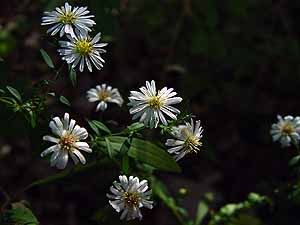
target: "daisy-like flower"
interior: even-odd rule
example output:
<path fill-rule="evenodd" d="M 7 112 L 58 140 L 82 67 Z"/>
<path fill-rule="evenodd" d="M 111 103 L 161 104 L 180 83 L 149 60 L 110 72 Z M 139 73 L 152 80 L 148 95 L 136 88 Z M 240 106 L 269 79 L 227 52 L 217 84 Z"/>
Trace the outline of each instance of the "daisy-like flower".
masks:
<path fill-rule="evenodd" d="M 64 118 L 55 117 L 49 124 L 49 128 L 50 127 L 55 136 L 55 137 L 48 135 L 44 136 L 42 140 L 48 141 L 54 143 L 54 145 L 48 148 L 41 153 L 41 157 L 43 157 L 50 153 L 52 153 L 50 161 L 51 165 L 56 167 L 59 169 L 64 169 L 67 164 L 69 156 L 70 155 L 76 165 L 79 161 L 83 164 L 87 163 L 85 157 L 81 154 L 80 150 L 90 153 L 93 151 L 86 142 L 82 142 L 81 140 L 85 140 L 88 136 L 86 129 L 74 124 L 77 122 L 73 119 L 70 120 L 68 113 L 64 113 Z"/>
<path fill-rule="evenodd" d="M 64 6 L 61 6 L 61 8 L 57 7 L 55 11 L 48 12 L 44 12 L 45 16 L 42 17 L 42 21 L 41 25 L 54 25 L 46 31 L 52 35 L 59 33 L 61 38 L 65 34 L 70 34 L 72 37 L 75 34 L 74 29 L 83 35 L 85 35 L 91 31 L 91 27 L 96 24 L 91 18 L 95 15 L 86 15 L 90 13 L 89 12 L 86 7 L 74 7 L 72 11 L 72 6 L 71 6 L 66 2 Z"/>
<path fill-rule="evenodd" d="M 121 107 L 123 103 L 123 99 L 119 92 L 117 88 L 113 88 L 110 86 L 105 85 L 107 84 L 103 84 L 101 85 L 97 85 L 96 88 L 93 88 L 88 91 L 87 92 L 87 98 L 89 102 L 99 102 L 96 108 L 96 111 L 100 111 L 98 110 L 105 111 L 107 108 L 107 103 L 114 103 L 120 106 Z"/>
<path fill-rule="evenodd" d="M 298 132 L 300 129 L 300 117 L 294 117 L 289 115 L 282 118 L 283 117 L 279 115 L 277 116 L 278 122 L 273 124 L 272 125 L 271 130 L 270 132 L 272 136 L 274 142 L 278 141 L 280 142 L 282 147 L 287 147 L 291 145 L 291 143 L 297 145 L 300 139 L 300 136 Z"/>
<path fill-rule="evenodd" d="M 82 73 L 85 63 L 87 66 L 89 71 L 92 72 L 92 66 L 91 61 L 95 67 L 100 70 L 103 65 L 104 61 L 100 54 L 107 51 L 102 48 L 108 44 L 106 43 L 98 43 L 100 39 L 101 33 L 99 32 L 93 39 L 87 35 L 83 35 L 79 33 L 73 36 L 67 35 L 69 41 L 59 41 L 61 47 L 58 51 L 62 57 L 68 64 L 72 64 L 72 68 L 75 68 L 79 63 L 79 69 Z"/>
<path fill-rule="evenodd" d="M 196 121 L 196 125 L 193 120 L 194 119 L 191 119 L 191 123 L 186 123 L 185 125 L 181 125 L 177 127 L 174 127 L 173 134 L 172 132 L 173 136 L 177 139 L 167 139 L 165 145 L 171 147 L 168 150 L 169 153 L 174 155 L 175 160 L 177 161 L 184 157 L 186 154 L 191 153 L 197 153 L 202 145 L 202 142 L 200 141 L 202 137 L 203 129 L 200 125 L 200 120 Z"/>
<path fill-rule="evenodd" d="M 177 119 L 175 115 L 180 113 L 180 111 L 172 106 L 171 105 L 179 103 L 183 100 L 179 97 L 174 97 L 178 93 L 173 92 L 173 88 L 169 88 L 165 87 L 162 89 L 157 91 L 156 88 L 155 81 L 152 80 L 150 85 L 150 82 L 146 81 L 146 87 L 144 86 L 140 88 L 141 92 L 135 91 L 131 91 L 131 94 L 129 98 L 130 102 L 128 105 L 132 107 L 130 110 L 130 114 L 136 114 L 133 116 L 133 120 L 139 118 L 142 123 L 151 128 L 156 128 L 160 121 L 165 125 L 167 125 L 167 121 L 164 115 L 165 113 L 169 117 L 173 119 Z"/>
<path fill-rule="evenodd" d="M 111 194 L 107 194 L 107 196 L 110 200 L 109 201 L 110 205 L 118 212 L 122 211 L 120 218 L 122 220 L 126 218 L 126 220 L 132 220 L 136 218 L 142 219 L 142 215 L 140 209 L 140 208 L 145 207 L 151 209 L 153 208 L 153 201 L 150 200 L 152 192 L 151 190 L 148 190 L 148 181 L 146 180 L 139 181 L 139 178 L 137 177 L 130 176 L 129 179 L 124 175 L 119 175 L 119 182 L 115 181 L 110 188 Z"/>

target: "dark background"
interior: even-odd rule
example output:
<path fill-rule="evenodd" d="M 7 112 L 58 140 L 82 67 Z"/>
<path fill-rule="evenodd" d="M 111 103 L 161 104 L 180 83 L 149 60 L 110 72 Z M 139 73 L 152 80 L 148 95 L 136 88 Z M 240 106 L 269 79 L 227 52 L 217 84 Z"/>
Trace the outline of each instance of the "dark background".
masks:
<path fill-rule="evenodd" d="M 271 124 L 276 121 L 276 114 L 297 116 L 299 109 L 300 48 L 299 41 L 299 18 L 300 2 L 291 0 L 228 0 L 224 1 L 210 0 L 162 0 L 158 1 L 144 0 L 95 0 L 81 1 L 68 1 L 73 5 L 88 6 L 97 23 L 93 35 L 100 31 L 104 42 L 110 42 L 104 57 L 106 62 L 103 70 L 99 71 L 78 73 L 78 84 L 73 88 L 65 68 L 54 88 L 56 93 L 66 96 L 73 104 L 69 108 L 53 100 L 49 100 L 47 111 L 41 115 L 40 124 L 36 129 L 31 129 L 24 125 L 24 121 L 0 104 L 1 127 L 0 132 L 0 186 L 12 195 L 33 181 L 57 173 L 56 169 L 50 167 L 48 162 L 40 158 L 39 154 L 47 145 L 41 141 L 41 137 L 51 131 L 47 128 L 50 116 L 69 111 L 83 126 L 87 126 L 83 118 L 88 117 L 99 119 L 99 113 L 94 113 L 95 105 L 88 103 L 85 97 L 85 91 L 99 83 L 107 83 L 119 89 L 126 102 L 130 90 L 134 90 L 143 85 L 146 80 L 155 79 L 158 87 L 173 87 L 184 100 L 180 107 L 182 111 L 189 111 L 202 121 L 204 129 L 204 144 L 202 153 L 189 156 L 179 162 L 183 170 L 181 174 L 157 173 L 175 196 L 179 188 L 184 187 L 189 188 L 189 193 L 182 203 L 194 217 L 198 201 L 208 190 L 216 194 L 215 209 L 226 203 L 242 201 L 251 190 L 264 194 L 270 193 L 276 185 L 281 184 L 288 180 L 291 172 L 287 165 L 288 159 L 297 152 L 293 148 L 281 149 L 279 144 L 273 144 L 269 132 Z M 53 73 L 44 62 L 38 50 L 44 48 L 58 66 L 62 63 L 56 51 L 55 39 L 46 35 L 46 28 L 40 25 L 42 12 L 64 4 L 58 0 L 23 1 L 11 0 L 1 2 L 0 15 L 0 55 L 4 60 L 0 65 L 0 86 L 12 85 L 22 93 L 29 96 L 31 86 L 40 80 L 53 78 Z M 115 168 L 98 169 L 46 186 L 31 189 L 18 198 L 28 200 L 42 225 L 80 225 L 101 224 L 95 220 L 100 209 L 106 208 L 108 216 L 115 219 L 118 215 L 109 207 L 105 195 L 112 181 L 117 178 L 118 172 Z M 143 210 L 145 216 L 142 224 L 176 224 L 168 209 L 158 203 L 153 211 Z M 111 104 L 103 116 L 105 121 L 116 120 L 107 124 L 112 128 L 121 127 L 132 121 L 125 104 L 121 109 Z M 154 131 L 150 136 L 166 140 L 158 135 L 159 131 Z"/>

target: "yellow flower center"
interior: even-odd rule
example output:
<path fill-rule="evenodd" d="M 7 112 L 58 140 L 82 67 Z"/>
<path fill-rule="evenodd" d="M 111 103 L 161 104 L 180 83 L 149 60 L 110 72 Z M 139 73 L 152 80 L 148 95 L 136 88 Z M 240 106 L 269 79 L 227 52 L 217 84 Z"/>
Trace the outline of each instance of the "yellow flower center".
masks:
<path fill-rule="evenodd" d="M 61 138 L 59 143 L 62 149 L 66 151 L 71 151 L 73 150 L 73 146 L 74 144 L 77 140 L 77 139 L 74 135 L 70 134 L 68 134 L 66 135 Z"/>
<path fill-rule="evenodd" d="M 137 192 L 125 192 L 123 196 L 124 203 L 127 208 L 139 207 L 138 206 L 140 201 L 140 197 Z"/>
<path fill-rule="evenodd" d="M 93 48 L 91 42 L 86 40 L 78 40 L 75 45 L 76 51 L 78 53 L 81 55 L 86 56 L 90 54 L 91 53 Z"/>
<path fill-rule="evenodd" d="M 64 14 L 60 16 L 59 21 L 64 24 L 74 24 L 76 19 L 77 19 L 75 15 L 71 12 L 68 12 L 64 13 Z"/>
<path fill-rule="evenodd" d="M 106 101 L 110 96 L 111 98 L 111 94 L 107 91 L 103 90 L 98 93 L 99 100 L 104 101 Z"/>
<path fill-rule="evenodd" d="M 160 99 L 159 97 L 155 96 L 151 97 L 148 101 L 148 105 L 149 103 L 150 108 L 156 109 L 160 109 L 163 105 L 163 103 Z"/>
<path fill-rule="evenodd" d="M 191 135 L 188 135 L 185 141 L 184 146 L 185 150 L 189 152 L 192 152 L 197 153 L 198 150 L 199 152 L 199 147 L 203 146 L 202 145 L 202 141 L 201 143 L 198 138 L 193 135 L 189 134 Z"/>
<path fill-rule="evenodd" d="M 294 132 L 294 128 L 291 123 L 284 123 L 281 128 L 281 132 L 287 135 L 289 135 Z"/>

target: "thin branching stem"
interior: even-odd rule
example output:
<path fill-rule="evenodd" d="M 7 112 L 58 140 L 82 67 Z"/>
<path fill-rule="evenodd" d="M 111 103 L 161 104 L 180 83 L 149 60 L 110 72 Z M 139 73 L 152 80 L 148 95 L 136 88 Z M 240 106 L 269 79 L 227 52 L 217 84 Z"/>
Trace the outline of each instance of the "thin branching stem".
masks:
<path fill-rule="evenodd" d="M 3 212 L 8 204 L 9 204 L 11 199 L 9 195 L 4 189 L 1 185 L 0 187 L 0 191 L 3 195 L 5 197 L 5 201 L 3 205 L 1 206 L 0 211 L 1 212 Z"/>

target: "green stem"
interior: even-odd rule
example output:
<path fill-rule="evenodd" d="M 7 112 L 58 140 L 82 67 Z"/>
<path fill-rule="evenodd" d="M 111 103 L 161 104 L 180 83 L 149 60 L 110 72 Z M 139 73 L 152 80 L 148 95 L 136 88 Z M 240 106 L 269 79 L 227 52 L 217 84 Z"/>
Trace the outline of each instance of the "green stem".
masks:
<path fill-rule="evenodd" d="M 56 181 L 60 180 L 68 176 L 72 176 L 72 175 L 84 172 L 89 170 L 93 168 L 98 166 L 102 166 L 110 164 L 110 160 L 109 160 L 106 158 L 103 159 L 98 161 L 95 161 L 86 165 L 80 165 L 69 170 L 63 171 L 59 173 L 52 176 L 48 177 L 44 179 L 38 180 L 33 182 L 24 188 L 23 191 L 26 191 L 32 188 L 33 187 L 47 184 L 52 183 Z"/>
<path fill-rule="evenodd" d="M 183 218 L 181 216 L 176 209 L 172 208 L 170 208 L 173 214 L 177 220 L 181 225 L 186 225 Z"/>
<path fill-rule="evenodd" d="M 127 132 L 125 131 L 120 131 L 122 132 L 112 134 L 109 136 L 121 136 L 127 134 Z"/>
<path fill-rule="evenodd" d="M 4 203 L 1 207 L 0 209 L 0 213 L 4 211 L 4 210 L 9 203 L 10 201 L 10 197 L 6 191 L 5 191 L 3 187 L 0 186 L 0 190 L 5 198 L 5 202 Z"/>
<path fill-rule="evenodd" d="M 153 176 L 150 176 L 149 179 L 151 181 L 153 194 L 157 196 L 164 204 L 164 205 L 170 209 L 172 213 L 175 217 L 178 222 L 182 225 L 186 225 L 185 219 L 183 217 L 177 209 L 178 207 L 174 198 L 169 195 L 167 190 L 163 183 Z"/>
<path fill-rule="evenodd" d="M 166 65 L 171 60 L 174 54 L 176 43 L 181 32 L 185 16 L 185 7 L 182 7 L 183 9 L 178 18 L 175 25 L 173 33 L 173 36 L 170 41 L 170 46 L 169 44 L 170 51 L 167 57 L 166 58 Z M 184 6 L 184 2 L 183 0 L 183 4 Z"/>
<path fill-rule="evenodd" d="M 65 64 L 65 61 L 60 67 L 59 69 L 55 71 L 54 81 L 56 81 L 57 80 L 59 76 L 61 71 L 63 68 Z"/>
<path fill-rule="evenodd" d="M 85 165 L 80 165 L 74 168 L 67 170 L 61 172 L 49 177 L 35 181 L 26 186 L 21 190 L 19 191 L 11 198 L 9 200 L 6 204 L 6 205 L 10 203 L 23 193 L 34 187 L 43 185 L 55 182 L 67 177 L 68 176 L 72 176 L 72 175 L 84 172 L 96 167 L 99 166 L 104 167 L 102 166 L 110 165 L 110 160 L 106 158 L 103 159 L 98 161 L 97 160 L 89 164 Z"/>

